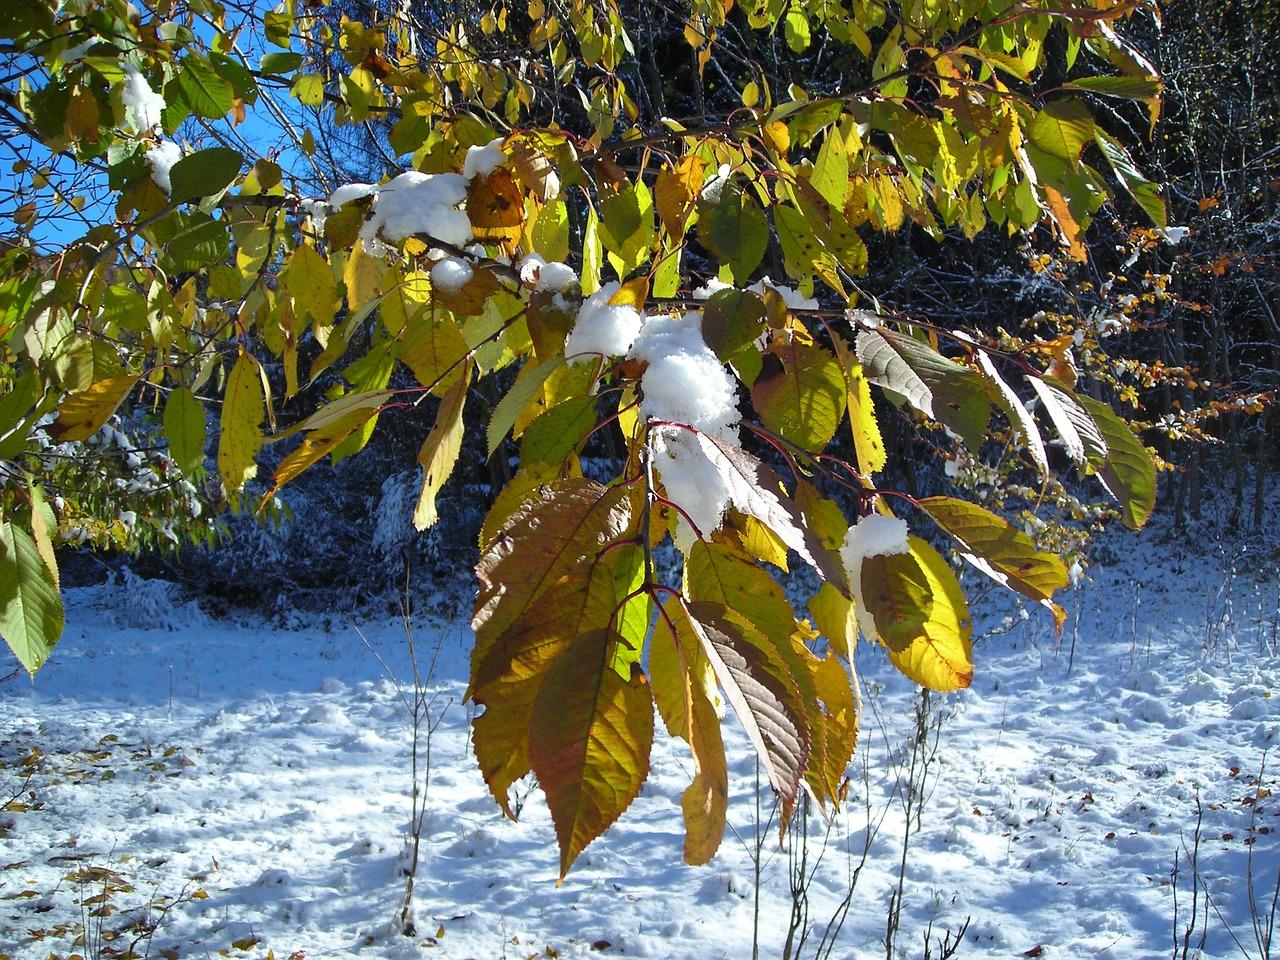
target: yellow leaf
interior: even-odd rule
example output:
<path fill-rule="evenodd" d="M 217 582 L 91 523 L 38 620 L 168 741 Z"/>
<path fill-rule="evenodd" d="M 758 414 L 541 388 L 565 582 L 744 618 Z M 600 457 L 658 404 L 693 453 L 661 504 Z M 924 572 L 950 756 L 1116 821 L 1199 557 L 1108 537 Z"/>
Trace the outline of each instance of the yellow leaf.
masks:
<path fill-rule="evenodd" d="M 848 387 L 846 401 L 851 431 L 858 460 L 858 469 L 864 479 L 883 469 L 887 460 L 887 455 L 876 417 L 868 380 L 860 362 L 840 337 L 833 337 L 833 345 L 841 365 L 844 369 Z"/>
<path fill-rule="evenodd" d="M 754 517 L 743 517 L 741 539 L 744 547 L 752 556 L 778 567 L 784 571 L 788 571 L 787 560 L 788 548 L 771 528 Z"/>
<path fill-rule="evenodd" d="M 690 213 L 702 188 L 705 177 L 706 161 L 692 153 L 684 157 L 673 167 L 665 167 L 659 172 L 654 189 L 654 204 L 661 222 L 671 237 L 677 241 L 683 238 Z"/>
<path fill-rule="evenodd" d="M 831 643 L 833 649 L 849 662 L 853 664 L 858 633 L 858 625 L 853 601 L 828 582 L 821 585 L 820 590 L 808 601 L 808 609 L 818 627 Z"/>
<path fill-rule="evenodd" d="M 258 360 L 242 349 L 228 379 L 221 418 L 221 433 L 217 459 L 224 486 L 229 494 L 238 494 L 257 473 L 255 458 L 263 443 L 262 424 L 264 416 L 264 398 Z"/>
<path fill-rule="evenodd" d="M 1081 227 L 1073 216 L 1067 199 L 1053 186 L 1045 184 L 1042 188 L 1044 192 L 1047 206 L 1072 259 L 1082 263 L 1087 261 L 1087 253 L 1081 238 Z"/>
<path fill-rule="evenodd" d="M 87 439 L 99 430 L 137 383 L 138 378 L 131 376 L 117 376 L 98 381 L 82 391 L 70 395 L 60 404 L 58 419 L 49 427 L 49 433 L 59 442 Z"/>
<path fill-rule="evenodd" d="M 425 530 L 436 522 L 439 516 L 435 501 L 437 494 L 450 475 L 460 453 L 463 436 L 463 412 L 466 395 L 470 383 L 471 365 L 469 361 L 464 367 L 463 375 L 457 379 L 445 395 L 438 410 L 436 422 L 418 454 L 418 460 L 424 471 L 422 491 L 412 519 L 417 530 Z"/>
<path fill-rule="evenodd" d="M 344 280 L 347 290 L 347 300 L 350 309 L 354 310 L 378 296 L 386 264 L 382 259 L 369 256 L 364 250 L 363 244 L 356 244 L 350 252 L 344 270 Z"/>
<path fill-rule="evenodd" d="M 311 246 L 301 245 L 295 249 L 288 266 L 281 272 L 281 280 L 296 302 L 308 312 L 317 326 L 326 327 L 331 324 L 335 313 L 336 285 L 328 261 Z"/>
<path fill-rule="evenodd" d="M 972 626 L 964 596 L 948 564 L 927 542 L 913 536 L 908 539 L 911 554 L 923 572 L 933 595 L 933 603 L 920 635 L 899 650 L 889 649 L 889 658 L 898 670 L 915 682 L 936 691 L 944 692 L 969 687 L 973 676 L 972 645 L 970 641 Z"/>

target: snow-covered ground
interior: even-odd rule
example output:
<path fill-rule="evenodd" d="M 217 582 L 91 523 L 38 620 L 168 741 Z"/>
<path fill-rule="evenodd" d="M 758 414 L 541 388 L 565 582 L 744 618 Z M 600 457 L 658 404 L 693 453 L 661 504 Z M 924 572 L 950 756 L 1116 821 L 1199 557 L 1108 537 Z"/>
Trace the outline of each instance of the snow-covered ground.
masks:
<path fill-rule="evenodd" d="M 1081 590 L 1065 600 L 1074 617 L 1057 644 L 1047 617 L 1035 614 L 977 643 L 978 674 L 971 691 L 931 701 L 928 736 L 913 765 L 926 802 L 907 832 L 917 695 L 870 646 L 860 652 L 867 707 L 846 806 L 829 828 L 815 816 L 780 847 L 767 794 L 756 804 L 756 768 L 743 735 L 729 728 L 732 830 L 710 867 L 682 865 L 679 796 L 691 774 L 682 745 L 659 739 L 650 782 L 619 824 L 586 852 L 559 889 L 552 824 L 535 790 L 518 824 L 506 821 L 489 798 L 468 751 L 468 707 L 463 702 L 469 601 L 462 598 L 454 621 L 421 617 L 413 624 L 419 662 L 431 675 L 429 781 L 415 904 L 417 936 L 404 936 L 395 920 L 405 895 L 404 853 L 411 811 L 410 724 L 400 693 L 412 694 L 407 643 L 399 620 L 322 621 L 291 630 L 207 618 L 194 604 L 176 604 L 167 585 L 139 580 L 71 592 L 68 631 L 34 686 L 19 676 L 0 683 L 0 957 L 229 957 L 512 958 L 617 955 L 706 960 L 744 957 L 782 957 L 793 905 L 788 870 L 806 855 L 807 938 L 792 956 L 883 957 L 886 919 L 908 840 L 897 946 L 906 956 L 941 955 L 940 939 L 969 920 L 959 957 L 1161 957 L 1177 955 L 1196 906 L 1189 956 L 1206 930 L 1209 957 L 1259 955 L 1250 918 L 1250 875 L 1258 911 L 1270 910 L 1280 861 L 1280 756 L 1280 670 L 1275 549 L 1181 558 L 1177 546 L 1154 533 L 1116 538 Z M 853 885 L 847 916 L 824 946 L 821 935 Z M 989 631 L 1004 615 L 991 603 L 978 609 Z"/>

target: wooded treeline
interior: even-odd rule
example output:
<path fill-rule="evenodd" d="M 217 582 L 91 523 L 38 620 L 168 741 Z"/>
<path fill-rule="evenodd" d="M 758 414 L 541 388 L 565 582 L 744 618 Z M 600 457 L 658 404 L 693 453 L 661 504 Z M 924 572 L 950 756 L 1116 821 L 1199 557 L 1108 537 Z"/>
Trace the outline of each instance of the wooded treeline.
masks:
<path fill-rule="evenodd" d="M 1166 463 L 1161 492 L 1179 526 L 1201 515 L 1206 497 L 1230 500 L 1231 526 L 1260 524 L 1264 489 L 1277 465 L 1277 422 L 1269 407 L 1280 377 L 1280 211 L 1280 150 L 1277 146 L 1280 84 L 1274 53 L 1280 16 L 1274 3 L 1257 0 L 1238 4 L 1169 3 L 1160 16 L 1135 19 L 1130 36 L 1163 77 L 1163 106 L 1154 125 L 1141 104 L 1100 96 L 1092 103 L 1099 125 L 1127 142 L 1138 166 L 1163 185 L 1171 230 L 1161 232 L 1121 190 L 1083 235 L 1087 260 L 1062 247 L 1049 225 L 975 233 L 913 220 L 909 211 L 867 210 L 867 273 L 856 282 L 863 299 L 899 314 L 1031 340 L 1073 338 L 1094 396 L 1117 401 Z M 168 548 L 162 537 L 142 544 L 149 552 L 135 561 L 215 593 L 232 583 L 237 597 L 271 605 L 282 594 L 332 598 L 335 589 L 354 603 L 403 583 L 406 567 L 416 579 L 468 581 L 476 534 L 492 493 L 510 477 L 515 449 L 509 440 L 489 459 L 484 458 L 483 429 L 503 387 L 488 380 L 465 414 L 469 441 L 442 499 L 451 522 L 420 535 L 395 517 L 413 502 L 416 451 L 432 425 L 434 411 L 413 407 L 389 416 L 358 458 L 315 468 L 282 495 L 289 519 L 259 527 L 259 519 L 224 512 L 216 529 L 235 529 L 237 546 Z M 799 20 L 766 35 L 751 29 L 741 6 L 729 12 L 705 58 L 688 42 L 689 12 L 682 5 L 644 2 L 617 7 L 634 48 L 600 52 L 597 70 L 624 78 L 632 97 L 617 127 L 649 128 L 665 117 L 723 119 L 742 107 L 745 83 L 780 91 L 799 83 L 812 97 L 873 86 L 873 63 L 817 33 L 802 44 L 789 34 Z M 319 197 L 350 180 L 374 181 L 403 169 L 393 146 L 398 112 L 373 105 L 360 123 L 337 125 L 331 113 L 312 111 L 278 119 L 306 126 L 313 153 L 294 164 L 295 186 Z M 940 460 L 904 412 L 883 408 L 890 484 L 915 495 L 988 487 L 991 504 L 1017 513 L 1020 502 L 1046 496 L 1024 465 L 1009 460 L 997 485 L 988 465 Z M 496 5 L 416 3 L 406 11 L 422 49 L 430 49 L 458 22 L 471 23 L 471 49 L 496 61 L 519 60 L 541 20 L 514 7 L 506 30 L 488 30 Z M 589 127 L 594 106 L 579 95 L 583 85 L 548 76 L 536 113 L 523 121 Z M 1093 524 L 1099 513 L 1078 490 L 1053 488 L 1064 529 Z M 355 64 L 337 48 L 315 46 L 305 56 L 329 64 L 336 90 L 357 66 L 378 68 L 376 55 Z M 325 11 L 338 31 L 343 18 L 370 20 L 389 13 L 361 0 L 343 0 Z M 1049 102 L 1074 75 L 1057 59 L 1034 82 L 1034 94 Z M 617 440 L 605 430 L 584 449 L 584 467 L 620 457 Z M 0 199 L 3 215 L 21 230 L 31 218 L 30 198 L 16 193 Z M 914 79 L 909 97 L 925 106 L 939 93 Z M 780 250 L 772 249 L 764 272 L 784 276 Z M 21 127 L 0 113 L 0 131 L 13 143 Z M 570 206 L 571 231 L 581 237 L 583 210 Z M 317 397 L 337 379 L 331 374 L 314 386 Z M 1067 35 L 1054 32 L 1045 43 L 1065 45 Z M 476 116 L 494 116 L 494 108 L 477 104 Z"/>
<path fill-rule="evenodd" d="M 1280 8 L 1270 0 L 1234 4 L 1169 3 L 1137 33 L 1140 46 L 1164 77 L 1163 108 L 1153 128 L 1141 106 L 1099 97 L 1100 121 L 1133 144 L 1137 163 L 1163 186 L 1171 232 L 1155 231 L 1134 202 L 1121 202 L 1095 221 L 1084 238 L 1089 260 L 1082 264 L 1063 251 L 1045 224 L 1027 232 L 989 231 L 944 243 L 906 218 L 899 232 L 866 234 L 869 270 L 858 286 L 888 308 L 943 324 L 970 325 L 1032 337 L 1082 334 L 1089 339 L 1091 372 L 1130 402 L 1130 417 L 1164 460 L 1160 502 L 1179 530 L 1229 502 L 1227 534 L 1263 523 L 1264 495 L 1280 464 L 1280 424 L 1271 407 L 1280 381 L 1280 72 L 1274 52 L 1280 42 Z M 490 491 L 510 477 L 510 443 L 489 462 L 475 455 L 464 462 L 443 495 L 454 523 L 419 534 L 391 519 L 411 498 L 416 477 L 411 453 L 430 427 L 430 418 L 408 414 L 355 460 L 301 479 L 287 501 L 306 521 L 275 533 L 259 530 L 249 518 L 230 518 L 247 548 L 154 556 L 167 574 L 192 579 L 216 594 L 219 582 L 260 583 L 266 602 L 280 595 L 331 597 L 330 585 L 345 582 L 356 599 L 399 586 L 405 577 L 468 587 L 475 538 Z M 779 32 L 769 43 L 732 19 L 723 29 L 734 42 L 715 49 L 700 78 L 696 55 L 683 40 L 687 16 L 677 5 L 647 2 L 620 5 L 637 54 L 616 67 L 637 88 L 638 125 L 666 116 L 725 115 L 740 107 L 739 86 L 760 75 L 776 90 L 798 81 L 811 91 L 848 89 L 868 80 L 865 66 L 818 42 L 799 55 Z M 892 484 L 921 495 L 980 485 L 992 478 L 944 469 L 930 450 L 910 451 L 922 442 L 905 414 L 883 420 Z M 334 183 L 395 173 L 382 142 L 392 128 L 391 121 L 318 131 L 319 152 Z M 1077 529 L 1096 517 L 1064 490 L 1062 545 L 1078 547 Z M 546 119 L 568 120 L 584 108 L 567 87 Z M 470 450 L 481 450 L 486 407 L 479 404 L 469 416 Z M 517 56 L 516 32 L 492 39 L 493 57 Z M 451 19 L 418 5 L 424 41 L 431 39 L 431 24 Z M 619 455 L 607 432 L 587 453 L 605 460 Z M 370 537 L 370 509 L 385 508 L 383 534 Z M 482 4 L 455 4 L 477 24 L 490 8 Z M 304 564 L 280 562 L 294 549 L 309 559 Z M 1043 88 L 1066 81 L 1066 75 L 1042 80 Z M 488 410 L 499 399 L 490 387 Z"/>

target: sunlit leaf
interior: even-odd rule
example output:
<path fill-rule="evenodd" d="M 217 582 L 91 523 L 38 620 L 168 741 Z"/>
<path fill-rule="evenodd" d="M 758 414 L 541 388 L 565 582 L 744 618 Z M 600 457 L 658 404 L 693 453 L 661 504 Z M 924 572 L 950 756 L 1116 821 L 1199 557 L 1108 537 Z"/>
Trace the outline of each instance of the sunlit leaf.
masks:
<path fill-rule="evenodd" d="M 98 431 L 111 416 L 138 382 L 138 378 L 131 376 L 116 376 L 93 384 L 85 390 L 68 396 L 59 407 L 58 417 L 48 428 L 49 434 L 59 441 L 86 440 Z"/>
<path fill-rule="evenodd" d="M 1049 601 L 1054 592 L 1068 585 L 1068 573 L 1060 558 L 1037 549 L 1031 538 L 1002 518 L 974 503 L 949 497 L 930 497 L 918 500 L 918 505 L 961 545 L 963 555 L 979 568 L 1003 584 L 1036 601 Z"/>
<path fill-rule="evenodd" d="M 1077 400 L 1091 416 L 1106 444 L 1106 459 L 1097 469 L 1097 474 L 1113 497 L 1121 504 L 1123 521 L 1129 529 L 1137 530 L 1143 526 L 1154 508 L 1157 487 L 1155 462 L 1147 448 L 1125 423 L 1105 404 L 1084 396 L 1076 396 Z"/>
<path fill-rule="evenodd" d="M 0 520 L 0 632 L 14 654 L 29 674 L 34 675 L 47 660 L 63 629 L 64 613 L 56 577 L 44 560 L 31 536 L 8 520 Z"/>
<path fill-rule="evenodd" d="M 451 474 L 461 451 L 463 439 L 463 412 L 470 383 L 470 370 L 466 369 L 445 394 L 437 412 L 436 421 L 418 453 L 418 463 L 423 467 L 423 483 L 418 503 L 413 516 L 415 529 L 425 530 L 434 524 L 439 516 L 436 506 L 436 496 Z"/>
<path fill-rule="evenodd" d="M 804 344 L 793 338 L 789 343 L 775 342 L 766 353 L 763 370 L 752 386 L 752 400 L 764 426 L 792 443 L 815 453 L 823 451 L 834 435 L 843 415 L 848 393 L 844 374 L 834 356 L 822 346 Z"/>
<path fill-rule="evenodd" d="M 228 378 L 220 421 L 220 435 L 217 457 L 219 472 L 228 494 L 238 494 L 257 473 L 255 458 L 263 443 L 262 425 L 264 418 L 265 399 L 258 360 L 248 353 L 241 350 Z"/>
<path fill-rule="evenodd" d="M 633 801 L 648 774 L 653 735 L 653 703 L 645 677 L 637 665 L 628 680 L 607 667 L 612 645 L 620 642 L 616 634 L 601 628 L 578 635 L 547 671 L 534 704 L 531 720 L 529 754 L 531 768 L 545 794 L 560 845 L 560 875 L 561 881 L 583 849 L 603 833 Z"/>
<path fill-rule="evenodd" d="M 933 600 L 930 614 L 920 634 L 903 646 L 889 649 L 889 659 L 904 675 L 923 686 L 942 692 L 969 687 L 973 677 L 972 646 L 970 640 L 972 626 L 964 596 L 948 564 L 933 548 L 919 538 L 909 537 L 910 556 L 916 560 L 927 581 Z"/>

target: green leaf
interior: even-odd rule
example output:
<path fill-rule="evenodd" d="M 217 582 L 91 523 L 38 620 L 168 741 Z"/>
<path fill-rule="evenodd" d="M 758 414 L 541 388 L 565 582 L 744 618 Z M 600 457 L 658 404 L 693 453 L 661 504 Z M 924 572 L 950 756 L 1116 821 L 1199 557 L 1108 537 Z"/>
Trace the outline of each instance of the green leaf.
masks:
<path fill-rule="evenodd" d="M 1059 557 L 1039 550 L 1029 536 L 1000 517 L 974 503 L 949 497 L 931 497 L 918 500 L 918 506 L 959 543 L 966 559 L 997 581 L 1021 594 L 1039 602 L 1049 601 L 1055 591 L 1068 585 L 1069 580 L 1067 570 Z"/>
<path fill-rule="evenodd" d="M 1089 76 L 1070 81 L 1062 86 L 1066 89 L 1082 90 L 1092 93 L 1146 102 L 1152 101 L 1160 96 L 1163 85 L 1159 79 L 1154 77 L 1112 76 Z"/>
<path fill-rule="evenodd" d="M 590 395 L 569 398 L 538 415 L 524 431 L 521 453 L 522 464 L 540 463 L 557 464 L 570 455 L 597 423 L 595 397 Z"/>
<path fill-rule="evenodd" d="M 531 768 L 545 794 L 560 844 L 560 881 L 584 848 L 603 833 L 633 801 L 648 775 L 653 736 L 653 705 L 648 685 L 637 664 L 630 679 L 624 679 L 607 666 L 613 647 L 622 639 L 604 628 L 578 635 L 546 673 L 533 708 L 530 730 L 529 755 Z"/>
<path fill-rule="evenodd" d="M 873 619 L 878 638 L 891 650 L 904 650 L 917 638 L 922 636 L 933 607 L 934 599 L 928 580 L 918 561 L 909 553 L 864 557 L 861 563 L 861 582 L 862 598 Z"/>
<path fill-rule="evenodd" d="M 701 215 L 698 226 L 698 234 L 701 241 L 722 263 L 730 268 L 736 285 L 744 286 L 763 258 L 769 240 L 769 226 L 767 218 L 752 198 L 743 194 L 734 184 L 725 187 L 721 200 Z"/>
<path fill-rule="evenodd" d="M 610 195 L 600 203 L 599 236 L 605 250 L 616 260 L 615 267 L 621 279 L 649 260 L 655 236 L 654 207 L 652 197 L 648 189 L 641 181 L 621 191 Z"/>
<path fill-rule="evenodd" d="M 1143 526 L 1153 510 L 1157 491 L 1156 466 L 1150 452 L 1124 421 L 1105 404 L 1087 397 L 1077 395 L 1077 399 L 1091 416 L 1106 444 L 1107 458 L 1097 470 L 1099 478 L 1112 496 L 1121 504 L 1123 521 L 1128 528 L 1136 530 Z"/>
<path fill-rule="evenodd" d="M 178 84 L 188 104 L 197 115 L 209 119 L 222 119 L 231 108 L 236 95 L 231 84 L 218 75 L 203 58 L 189 53 L 181 63 L 177 76 Z"/>
<path fill-rule="evenodd" d="M 538 213 L 532 236 L 534 251 L 549 262 L 565 261 L 569 258 L 570 248 L 570 237 L 568 207 L 563 199 L 557 198 L 546 203 Z"/>
<path fill-rule="evenodd" d="M 752 402 L 765 427 L 798 446 L 815 453 L 822 452 L 835 433 L 843 416 L 847 394 L 845 375 L 835 357 L 822 346 L 805 344 L 794 338 L 789 342 L 774 342 L 765 355 L 763 369 L 751 389 Z"/>
<path fill-rule="evenodd" d="M 735 288 L 718 291 L 707 300 L 702 309 L 701 329 L 704 339 L 722 362 L 738 365 L 747 353 L 758 355 L 759 351 L 755 344 L 764 330 L 765 310 L 763 301 L 757 294 Z"/>
<path fill-rule="evenodd" d="M 794 53 L 802 53 L 810 46 L 811 38 L 809 19 L 803 7 L 794 3 L 788 7 L 785 17 L 784 26 L 784 36 L 788 46 Z"/>
<path fill-rule="evenodd" d="M 34 538 L 5 519 L 0 522 L 0 633 L 22 665 L 33 676 L 47 660 L 63 629 L 64 610 L 55 575 L 43 559 Z"/>
<path fill-rule="evenodd" d="M 789 205 L 779 204 L 773 208 L 774 221 L 784 259 L 784 268 L 790 277 L 800 279 L 813 274 L 815 261 L 825 252 L 823 246 L 804 214 Z"/>
<path fill-rule="evenodd" d="M 220 422 L 221 432 L 217 456 L 219 471 L 228 494 L 236 496 L 257 473 L 256 455 L 263 445 L 262 426 L 265 402 L 259 363 L 252 355 L 241 350 L 228 378 Z"/>
<path fill-rule="evenodd" d="M 883 327 L 859 332 L 856 344 L 856 351 L 869 381 L 903 397 L 915 408 L 947 426 L 963 440 L 970 450 L 978 450 L 985 438 L 990 417 L 990 402 L 985 379 L 974 370 L 950 360 L 914 338 Z"/>
<path fill-rule="evenodd" d="M 291 96 L 305 106 L 317 108 L 324 104 L 325 90 L 324 79 L 320 74 L 308 73 L 297 76 L 291 88 Z"/>
<path fill-rule="evenodd" d="M 221 53 L 214 52 L 210 56 L 211 64 L 219 75 L 231 84 L 235 97 L 251 104 L 256 102 L 258 93 L 257 84 L 251 72 L 239 61 Z"/>
<path fill-rule="evenodd" d="M 183 273 L 196 272 L 225 259 L 230 251 L 230 240 L 226 222 L 196 211 L 186 221 L 186 226 L 165 245 L 162 251 L 162 263 L 168 273 Z"/>
<path fill-rule="evenodd" d="M 520 415 L 539 394 L 546 380 L 565 363 L 563 357 L 553 357 L 545 362 L 525 365 L 513 385 L 494 408 L 487 430 L 487 458 L 491 458 Z"/>
<path fill-rule="evenodd" d="M 1142 176 L 1123 144 L 1099 128 L 1094 131 L 1094 139 L 1123 186 L 1140 208 L 1149 216 L 1158 229 L 1167 229 L 1167 213 L 1165 201 L 1159 194 L 1160 187 Z"/>
<path fill-rule="evenodd" d="M 849 168 L 848 145 L 842 123 L 829 129 L 815 160 L 810 183 L 825 200 L 836 210 L 842 210 L 849 191 Z"/>
<path fill-rule="evenodd" d="M 262 14 L 262 19 L 265 35 L 268 42 L 286 49 L 290 48 L 291 42 L 290 34 L 293 27 L 293 18 L 290 13 L 283 11 L 268 11 Z"/>
<path fill-rule="evenodd" d="M 287 74 L 297 70 L 303 64 L 303 58 L 301 54 L 293 52 L 268 52 L 261 57 L 259 67 L 261 73 L 274 75 Z"/>
<path fill-rule="evenodd" d="M 1027 136 L 1033 144 L 1045 153 L 1063 162 L 1073 171 L 1077 168 L 1084 146 L 1093 140 L 1096 128 L 1092 115 L 1086 105 L 1077 99 L 1053 101 L 1037 114 L 1027 130 Z"/>
<path fill-rule="evenodd" d="M 201 476 L 204 472 L 206 429 L 203 407 L 189 388 L 185 386 L 179 386 L 170 395 L 165 405 L 163 420 L 165 434 L 169 442 L 169 454 L 182 474 L 189 478 Z"/>
<path fill-rule="evenodd" d="M 185 156 L 172 166 L 170 173 L 171 184 L 170 201 L 175 204 L 206 196 L 216 195 L 233 182 L 239 173 L 244 159 L 240 151 L 223 147 L 213 147 Z"/>
<path fill-rule="evenodd" d="M 795 628 L 793 612 L 782 589 L 774 578 L 747 556 L 727 543 L 697 541 L 688 553 L 685 563 L 686 595 L 690 600 L 714 602 L 736 611 L 779 648 L 787 644 Z"/>
<path fill-rule="evenodd" d="M 42 414 L 40 410 L 43 388 L 37 370 L 31 369 L 11 382 L 9 390 L 0 394 L 0 460 L 11 459 L 27 445 L 29 425 Z"/>

